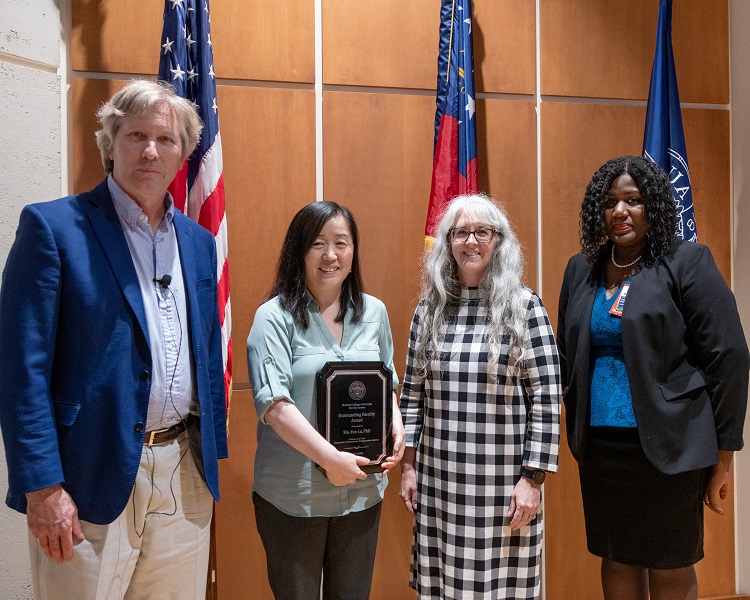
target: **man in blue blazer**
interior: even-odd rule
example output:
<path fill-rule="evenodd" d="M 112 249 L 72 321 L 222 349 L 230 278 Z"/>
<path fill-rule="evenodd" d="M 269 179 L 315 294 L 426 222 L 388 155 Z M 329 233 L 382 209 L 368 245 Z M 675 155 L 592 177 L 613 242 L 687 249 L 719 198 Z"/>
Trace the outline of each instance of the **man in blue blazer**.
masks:
<path fill-rule="evenodd" d="M 217 260 L 213 235 L 174 209 L 167 187 L 197 144 L 202 126 L 193 105 L 164 85 L 133 80 L 100 109 L 97 140 L 108 177 L 92 191 L 24 208 L 4 272 L 0 294 L 0 419 L 9 472 L 8 506 L 27 514 L 33 582 L 37 598 L 141 598 L 204 597 L 213 499 L 219 500 L 217 459 L 227 455 L 222 345 L 217 300 Z"/>

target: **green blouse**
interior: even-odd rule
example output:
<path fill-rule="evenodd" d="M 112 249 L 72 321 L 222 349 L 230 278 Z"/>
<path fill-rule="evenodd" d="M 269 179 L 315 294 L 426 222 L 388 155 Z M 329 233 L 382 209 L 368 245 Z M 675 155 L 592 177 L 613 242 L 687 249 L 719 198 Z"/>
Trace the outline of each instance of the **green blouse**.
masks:
<path fill-rule="evenodd" d="M 283 398 L 294 403 L 307 420 L 315 425 L 316 405 L 314 397 L 315 375 L 327 361 L 382 361 L 393 371 L 393 389 L 397 390 L 398 380 L 393 363 L 393 343 L 386 307 L 380 300 L 364 294 L 364 315 L 358 324 L 351 323 L 351 309 L 345 318 L 341 345 L 335 341 L 323 319 L 315 299 L 308 293 L 308 329 L 302 332 L 294 323 L 291 314 L 280 307 L 277 297 L 259 306 L 247 342 L 248 367 L 259 423 L 257 433 L 258 446 L 255 457 L 253 490 L 284 513 L 294 516 L 339 516 L 369 508 L 382 500 L 387 481 L 381 474 L 369 474 L 367 478 L 345 486 L 333 486 L 315 467 L 310 459 L 287 444 L 264 421 L 265 411 L 278 399 Z"/>

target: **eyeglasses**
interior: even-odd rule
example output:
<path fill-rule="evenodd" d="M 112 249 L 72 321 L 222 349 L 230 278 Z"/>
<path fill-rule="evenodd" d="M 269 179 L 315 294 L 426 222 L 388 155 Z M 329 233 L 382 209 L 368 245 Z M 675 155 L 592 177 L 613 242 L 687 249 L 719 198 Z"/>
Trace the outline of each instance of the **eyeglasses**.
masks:
<path fill-rule="evenodd" d="M 451 228 L 449 231 L 451 237 L 453 241 L 463 242 L 467 242 L 470 236 L 473 235 L 477 243 L 489 243 L 497 232 L 490 228 L 479 228 L 472 231 L 461 228 Z"/>

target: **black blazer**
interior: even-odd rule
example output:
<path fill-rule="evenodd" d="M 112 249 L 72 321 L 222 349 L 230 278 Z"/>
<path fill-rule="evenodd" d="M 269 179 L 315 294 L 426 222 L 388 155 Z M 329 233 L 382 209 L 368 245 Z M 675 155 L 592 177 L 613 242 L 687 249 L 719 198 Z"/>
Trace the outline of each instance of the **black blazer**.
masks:
<path fill-rule="evenodd" d="M 740 450 L 743 445 L 742 433 L 747 401 L 750 358 L 733 295 L 718 269 L 708 248 L 701 244 L 677 241 L 669 254 L 658 260 L 654 266 L 639 270 L 632 278 L 622 317 L 622 334 L 625 360 L 639 436 L 647 458 L 661 472 L 672 474 L 709 466 L 718 462 L 718 450 Z M 571 258 L 566 268 L 559 301 L 558 344 L 561 363 L 568 443 L 578 463 L 583 462 L 589 418 L 590 356 L 590 317 L 602 267 L 601 262 L 594 270 L 580 253 Z"/>

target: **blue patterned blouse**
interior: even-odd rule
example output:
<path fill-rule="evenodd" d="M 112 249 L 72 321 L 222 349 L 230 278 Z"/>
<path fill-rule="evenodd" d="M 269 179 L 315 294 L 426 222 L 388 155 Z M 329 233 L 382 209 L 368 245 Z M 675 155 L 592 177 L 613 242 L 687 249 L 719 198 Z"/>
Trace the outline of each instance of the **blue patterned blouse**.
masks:
<path fill-rule="evenodd" d="M 611 298 L 607 299 L 605 286 L 602 281 L 597 292 L 591 316 L 591 345 L 593 365 L 590 384 L 591 407 L 590 426 L 628 427 L 633 428 L 637 426 L 633 409 L 632 400 L 624 357 L 621 329 L 621 318 L 610 314 L 609 310 L 618 299 L 621 289 Z"/>

